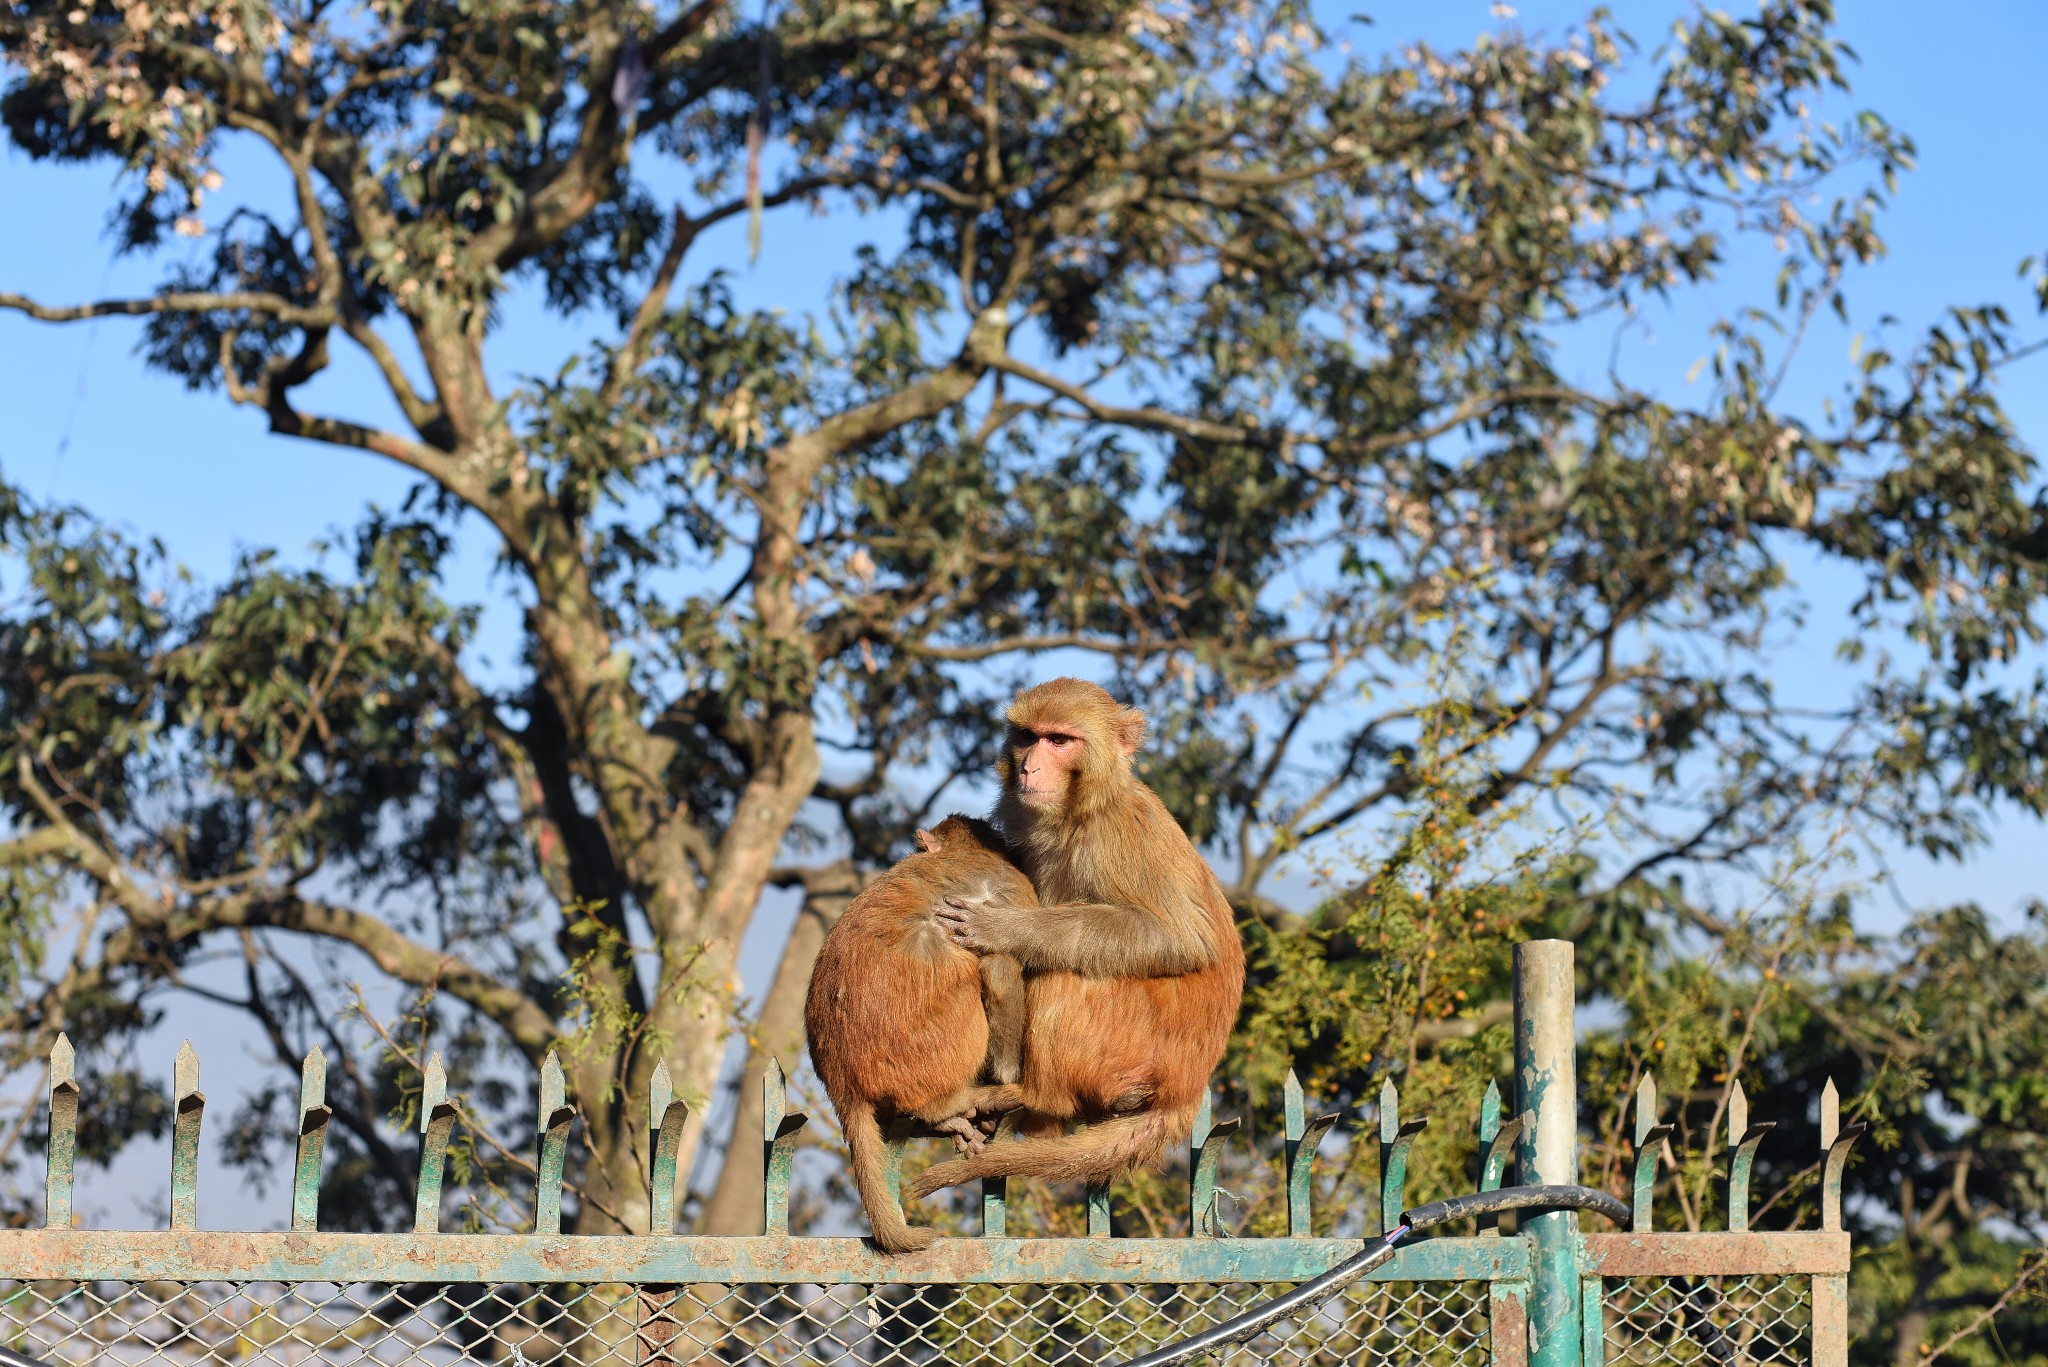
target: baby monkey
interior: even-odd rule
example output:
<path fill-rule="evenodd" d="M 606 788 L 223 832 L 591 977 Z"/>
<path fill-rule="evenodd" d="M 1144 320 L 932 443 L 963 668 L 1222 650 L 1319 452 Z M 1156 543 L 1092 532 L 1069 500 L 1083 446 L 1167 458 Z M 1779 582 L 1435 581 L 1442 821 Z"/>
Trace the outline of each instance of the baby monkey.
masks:
<path fill-rule="evenodd" d="M 947 899 L 1029 906 L 1037 902 L 1031 883 L 1006 856 L 1001 839 L 988 823 L 953 814 L 931 831 L 917 832 L 918 851 L 888 870 L 853 900 L 824 939 L 809 986 L 805 1024 L 812 1062 L 843 1124 L 857 1189 L 878 1245 L 890 1253 L 929 1247 L 937 1231 L 909 1226 L 887 1186 L 884 1132 L 897 1119 L 916 1118 L 978 1152 L 986 1136 L 975 1122 L 1017 1108 L 1026 1005 L 1024 981 L 1017 960 L 1005 954 L 980 956 L 956 944 L 936 916 Z"/>

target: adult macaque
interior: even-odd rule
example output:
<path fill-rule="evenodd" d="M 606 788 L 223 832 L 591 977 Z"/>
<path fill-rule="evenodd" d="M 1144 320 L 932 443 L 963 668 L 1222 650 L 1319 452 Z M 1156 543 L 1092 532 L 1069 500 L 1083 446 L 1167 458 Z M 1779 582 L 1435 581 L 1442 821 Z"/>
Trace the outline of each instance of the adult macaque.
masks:
<path fill-rule="evenodd" d="M 1008 955 L 1024 966 L 1028 1001 L 1022 1088 L 1028 1128 L 1042 1131 L 1076 1119 L 1089 1127 L 1074 1135 L 1041 1134 L 936 1165 L 910 1183 L 907 1194 L 920 1197 L 970 1179 L 1012 1175 L 1101 1183 L 1158 1160 L 1169 1143 L 1185 1133 L 1236 1019 L 1245 966 L 1232 911 L 1213 873 L 1156 795 L 1131 772 L 1145 719 L 1092 683 L 1060 678 L 1020 693 L 1008 711 L 1009 730 L 999 766 L 1002 791 L 995 814 L 1011 850 L 1036 888 L 1038 902 L 953 899 L 938 915 L 957 945 L 977 953 Z"/>
<path fill-rule="evenodd" d="M 1018 1106 L 1018 1055 L 1025 1007 L 1022 980 L 1015 960 L 976 954 L 955 943 L 934 915 L 949 897 L 971 906 L 976 898 L 1027 907 L 1035 900 L 1031 885 L 1002 852 L 1001 840 L 987 823 L 955 815 L 917 837 L 920 849 L 882 875 L 849 904 L 822 944 L 809 987 L 805 1020 L 811 1060 L 843 1124 L 859 1194 L 878 1246 L 892 1253 L 928 1247 L 937 1232 L 909 1226 L 887 1188 L 884 1128 L 899 1118 L 914 1118 L 955 1135 L 972 1151 L 985 1139 L 974 1121 Z M 996 1084 L 977 1085 L 985 1066 Z"/>

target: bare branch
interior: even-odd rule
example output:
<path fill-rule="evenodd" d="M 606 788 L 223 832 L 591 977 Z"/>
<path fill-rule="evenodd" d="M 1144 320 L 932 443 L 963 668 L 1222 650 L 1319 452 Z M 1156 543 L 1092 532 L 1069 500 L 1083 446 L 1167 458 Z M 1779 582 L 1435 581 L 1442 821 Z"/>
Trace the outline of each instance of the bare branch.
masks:
<path fill-rule="evenodd" d="M 945 646 L 919 642 L 904 642 L 898 647 L 920 657 L 953 662 L 971 662 L 984 661 L 1004 654 L 1062 649 L 1078 649 L 1121 658 L 1142 657 L 1168 648 L 1168 643 L 1139 640 L 1122 641 L 1079 634 L 1008 637 L 971 645 Z"/>
<path fill-rule="evenodd" d="M 493 511 L 471 479 L 466 477 L 458 463 L 442 451 L 396 433 L 347 420 L 303 413 L 290 405 L 279 392 L 274 391 L 263 405 L 270 417 L 270 430 L 277 434 L 366 451 L 395 461 L 433 479 L 489 516 Z"/>
<path fill-rule="evenodd" d="M 340 324 L 343 331 L 368 354 L 414 430 L 423 437 L 446 421 L 445 411 L 439 401 L 422 396 L 414 386 L 391 346 L 353 306 L 345 299 Z"/>
<path fill-rule="evenodd" d="M 224 293 L 171 291 L 143 299 L 109 300 L 73 306 L 46 306 L 19 294 L 0 292 L 0 308 L 16 310 L 41 321 L 62 323 L 108 316 L 145 316 L 169 313 L 243 312 L 264 315 L 290 325 L 313 328 L 331 326 L 338 320 L 334 309 L 326 305 L 304 306 L 277 295 L 260 292 L 228 292 Z"/>
<path fill-rule="evenodd" d="M 1359 439 L 1324 437 L 1279 428 L 1221 423 L 1151 407 L 1126 407 L 1104 403 L 1082 387 L 1004 354 L 993 362 L 995 368 L 1046 389 L 1081 406 L 1090 418 L 1118 425 L 1167 432 L 1194 440 L 1268 446 L 1313 446 L 1332 453 L 1350 456 L 1374 455 L 1409 444 L 1431 440 L 1497 410 L 1519 404 L 1545 402 L 1604 410 L 1612 406 L 1576 390 L 1555 386 L 1526 386 L 1501 389 L 1465 400 L 1435 422 L 1407 430 Z"/>
<path fill-rule="evenodd" d="M 693 218 L 679 207 L 673 211 L 670 242 L 621 344 L 611 361 L 605 383 L 599 392 L 605 405 L 616 403 L 624 383 L 642 364 L 647 333 L 661 314 L 679 268 L 690 246 L 707 229 L 752 207 L 744 197 L 727 202 Z M 762 208 L 776 207 L 830 186 L 850 183 L 846 177 L 818 176 L 796 179 L 761 198 Z"/>
<path fill-rule="evenodd" d="M 134 924 L 110 937 L 102 948 L 102 964 L 137 961 L 153 953 L 149 941 L 177 943 L 220 929 L 267 926 L 351 944 L 394 978 L 419 987 L 438 987 L 500 1025 L 529 1056 L 539 1058 L 557 1037 L 554 1022 L 530 997 L 456 955 L 414 941 L 377 916 L 303 897 L 292 889 L 267 888 L 216 897 L 175 901 L 169 890 L 154 896 L 113 854 L 75 825 L 37 778 L 26 755 L 17 764 L 17 779 L 53 829 L 63 835 L 63 849 L 48 848 L 94 881 Z"/>

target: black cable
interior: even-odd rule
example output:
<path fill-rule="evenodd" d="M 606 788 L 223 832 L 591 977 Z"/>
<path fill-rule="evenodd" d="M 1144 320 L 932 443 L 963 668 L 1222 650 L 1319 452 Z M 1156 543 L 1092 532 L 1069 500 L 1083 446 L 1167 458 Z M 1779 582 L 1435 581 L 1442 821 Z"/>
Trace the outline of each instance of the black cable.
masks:
<path fill-rule="evenodd" d="M 1418 1231 L 1459 1219 L 1533 1208 L 1590 1211 L 1618 1224 L 1626 1224 L 1633 1218 L 1630 1206 L 1608 1193 L 1586 1187 L 1563 1185 L 1538 1185 L 1507 1188 L 1449 1198 L 1420 1206 L 1404 1213 L 1401 1222 Z"/>
<path fill-rule="evenodd" d="M 1246 1313 L 1191 1338 L 1106 1367 L 1169 1367 L 1255 1337 L 1278 1319 L 1314 1307 L 1392 1259 L 1398 1241 L 1410 1231 L 1407 1225 L 1400 1225 L 1369 1244 L 1366 1249 L 1314 1279 Z"/>
<path fill-rule="evenodd" d="M 0 1367 L 48 1367 L 48 1365 L 40 1360 L 8 1348 L 0 1347 Z"/>
<path fill-rule="evenodd" d="M 1247 1341 L 1280 1319 L 1314 1307 L 1393 1259 L 1399 1241 L 1410 1233 L 1474 1215 L 1498 1213 L 1510 1210 L 1587 1210 L 1620 1222 L 1630 1219 L 1630 1207 L 1609 1194 L 1588 1188 L 1562 1185 L 1509 1187 L 1430 1203 L 1403 1214 L 1401 1223 L 1348 1259 L 1310 1281 L 1243 1314 L 1188 1339 L 1105 1367 L 1172 1367 L 1229 1346 Z"/>

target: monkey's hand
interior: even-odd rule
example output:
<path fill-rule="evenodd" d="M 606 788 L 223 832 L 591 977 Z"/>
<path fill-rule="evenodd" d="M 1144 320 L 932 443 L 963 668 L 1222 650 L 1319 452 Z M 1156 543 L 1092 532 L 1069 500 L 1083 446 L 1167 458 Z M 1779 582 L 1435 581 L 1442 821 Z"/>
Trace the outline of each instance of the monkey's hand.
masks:
<path fill-rule="evenodd" d="M 975 901 L 949 896 L 935 913 L 940 925 L 956 945 L 980 955 L 1010 953 L 1021 943 L 1034 909 L 988 901 Z"/>

